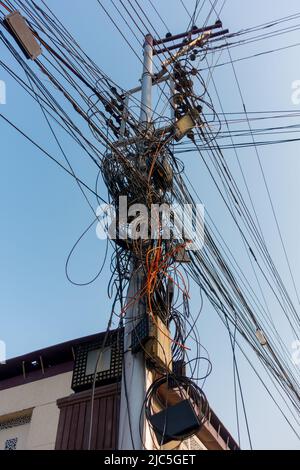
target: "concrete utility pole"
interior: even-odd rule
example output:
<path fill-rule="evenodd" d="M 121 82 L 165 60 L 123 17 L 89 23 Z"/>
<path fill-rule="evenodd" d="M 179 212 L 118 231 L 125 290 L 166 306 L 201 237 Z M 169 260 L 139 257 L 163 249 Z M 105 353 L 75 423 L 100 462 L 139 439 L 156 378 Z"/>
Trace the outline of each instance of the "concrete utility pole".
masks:
<path fill-rule="evenodd" d="M 124 345 L 125 351 L 123 366 L 123 370 L 120 413 L 119 442 L 118 446 L 119 450 L 141 450 L 145 441 L 145 422 L 142 410 L 148 381 L 144 353 L 142 352 L 133 355 L 129 349 L 131 344 L 131 333 L 135 326 L 138 318 L 145 313 L 145 306 L 142 300 L 133 303 L 132 307 L 128 309 L 125 319 Z M 152 87 L 153 65 L 153 39 L 151 35 L 145 36 L 144 50 L 143 73 L 142 77 L 140 123 L 141 127 L 146 128 L 150 126 L 152 118 Z M 139 267 L 133 264 L 132 269 L 133 274 L 128 291 L 127 298 L 127 303 L 131 302 L 143 286 L 143 277 Z M 141 156 L 143 153 L 143 143 L 141 143 Z M 141 163 L 140 159 L 136 159 Z"/>
<path fill-rule="evenodd" d="M 145 286 L 145 275 L 142 267 L 137 264 L 137 260 L 133 259 L 131 269 L 131 278 L 127 295 L 128 308 L 125 316 L 124 347 L 124 356 L 122 382 L 118 449 L 123 450 L 140 450 L 144 448 L 151 450 L 154 446 L 148 424 L 145 419 L 143 408 L 146 392 L 152 382 L 152 372 L 147 369 L 144 351 L 133 354 L 130 350 L 133 330 L 141 318 L 146 314 L 146 295 L 141 295 L 140 291 Z M 196 46 L 200 46 L 210 38 L 217 37 L 228 32 L 228 29 L 212 34 L 213 30 L 221 28 L 223 24 L 218 20 L 214 25 L 201 28 L 194 28 L 190 31 L 174 36 L 168 34 L 166 38 L 154 40 L 150 34 L 146 35 L 144 45 L 143 71 L 141 85 L 131 90 L 126 93 L 125 108 L 128 107 L 130 96 L 141 91 L 140 124 L 141 135 L 144 135 L 144 140 L 126 139 L 124 133 L 126 123 L 124 118 L 121 127 L 121 137 L 118 145 L 127 145 L 133 141 L 138 142 L 139 153 L 136 157 L 136 165 L 140 172 L 147 174 L 145 155 L 146 140 L 152 129 L 152 87 L 164 81 L 170 81 L 171 97 L 171 119 L 174 125 L 176 120 L 172 96 L 175 91 L 175 85 L 172 74 L 168 73 L 167 69 Z M 161 54 L 168 58 L 162 64 L 161 72 L 153 76 L 153 57 Z M 164 44 L 182 39 L 185 41 L 169 46 Z M 179 50 L 174 55 L 169 52 Z M 192 36 L 198 37 L 192 41 Z M 167 358 L 167 353 L 164 349 L 164 353 Z M 128 114 L 126 108 L 124 115 Z"/>
<path fill-rule="evenodd" d="M 141 106 L 140 123 L 143 125 L 147 125 L 151 122 L 152 116 L 152 88 L 153 66 L 153 37 L 149 34 L 145 37 L 144 48 L 144 53 L 143 70 L 142 81 L 141 102 Z"/>

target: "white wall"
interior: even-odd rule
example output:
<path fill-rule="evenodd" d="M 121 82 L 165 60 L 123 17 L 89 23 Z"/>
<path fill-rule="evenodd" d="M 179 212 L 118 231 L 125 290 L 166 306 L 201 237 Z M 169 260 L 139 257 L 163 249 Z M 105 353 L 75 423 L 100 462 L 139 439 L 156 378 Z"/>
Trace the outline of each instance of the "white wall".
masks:
<path fill-rule="evenodd" d="M 71 385 L 72 372 L 62 374 L 5 390 L 0 391 L 0 420 L 9 419 L 9 416 L 21 411 L 33 408 L 31 420 L 30 424 L 23 427 L 29 426 L 28 430 L 22 430 L 23 426 L 20 426 L 2 431 L 12 431 L 12 438 L 17 436 L 18 430 L 22 435 L 20 439 L 20 446 L 25 438 L 23 434 L 26 433 L 26 449 L 35 450 L 39 450 L 54 449 L 59 417 L 59 410 L 56 404 L 56 400 L 72 394 Z M 0 449 L 2 441 L 2 435 L 0 435 Z M 11 438 L 6 436 L 5 440 Z"/>
<path fill-rule="evenodd" d="M 27 445 L 28 435 L 30 428 L 30 423 L 29 423 L 22 425 L 0 430 L 0 450 L 3 450 L 5 447 L 6 440 L 16 438 L 18 439 L 17 444 L 17 449 L 20 450 L 25 450 L 27 449 Z"/>

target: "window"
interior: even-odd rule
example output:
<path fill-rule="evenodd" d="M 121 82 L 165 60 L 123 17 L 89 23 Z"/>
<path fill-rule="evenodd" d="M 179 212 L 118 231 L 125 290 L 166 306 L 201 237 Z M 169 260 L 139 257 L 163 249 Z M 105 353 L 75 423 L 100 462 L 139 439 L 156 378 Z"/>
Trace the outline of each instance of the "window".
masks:
<path fill-rule="evenodd" d="M 94 374 L 97 361 L 99 357 L 99 362 L 97 368 L 97 373 L 109 370 L 111 366 L 111 358 L 112 354 L 111 347 L 106 347 L 102 352 L 102 354 L 100 358 L 99 355 L 101 353 L 101 349 L 93 350 L 89 351 L 88 354 L 86 368 L 86 372 L 85 370 L 86 375 L 90 375 Z"/>

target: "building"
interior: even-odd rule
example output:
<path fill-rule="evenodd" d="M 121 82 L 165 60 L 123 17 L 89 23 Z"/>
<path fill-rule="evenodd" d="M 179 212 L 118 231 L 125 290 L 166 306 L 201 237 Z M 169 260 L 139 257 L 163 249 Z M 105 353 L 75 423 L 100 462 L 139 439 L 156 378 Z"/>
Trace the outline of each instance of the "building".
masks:
<path fill-rule="evenodd" d="M 91 414 L 93 372 L 99 346 L 104 337 L 104 333 L 89 336 L 60 344 L 8 360 L 6 364 L 0 366 L 0 449 L 61 450 L 61 449 L 78 450 L 89 448 L 89 435 L 91 438 L 90 449 L 117 450 L 119 409 L 121 386 L 121 372 L 122 361 L 119 352 L 123 349 L 118 330 L 115 331 L 103 356 L 102 365 L 98 372 L 93 404 L 93 410 Z M 233 450 L 239 447 L 212 410 L 207 421 L 198 434 L 183 443 L 182 449 L 196 449 Z M 90 434 L 90 421 L 92 413 L 92 431 Z"/>

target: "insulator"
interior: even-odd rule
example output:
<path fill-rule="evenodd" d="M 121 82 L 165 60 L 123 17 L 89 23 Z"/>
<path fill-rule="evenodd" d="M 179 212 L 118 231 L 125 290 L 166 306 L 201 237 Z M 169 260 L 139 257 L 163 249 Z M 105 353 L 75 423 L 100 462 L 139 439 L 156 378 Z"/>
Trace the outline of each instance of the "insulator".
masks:
<path fill-rule="evenodd" d="M 174 104 L 179 105 L 183 102 L 183 97 L 180 93 L 176 93 L 173 97 L 173 100 Z"/>
<path fill-rule="evenodd" d="M 121 112 L 125 111 L 124 110 L 124 104 L 116 104 L 117 109 Z"/>
<path fill-rule="evenodd" d="M 181 80 L 181 85 L 184 87 L 189 87 L 193 86 L 193 82 L 185 77 L 184 76 Z"/>
<path fill-rule="evenodd" d="M 187 113 L 189 109 L 189 106 L 187 104 L 183 104 L 180 108 L 183 114 Z"/>
<path fill-rule="evenodd" d="M 188 138 L 193 141 L 195 140 L 194 132 L 192 130 L 190 131 L 186 134 L 187 138 Z"/>

